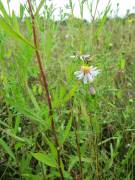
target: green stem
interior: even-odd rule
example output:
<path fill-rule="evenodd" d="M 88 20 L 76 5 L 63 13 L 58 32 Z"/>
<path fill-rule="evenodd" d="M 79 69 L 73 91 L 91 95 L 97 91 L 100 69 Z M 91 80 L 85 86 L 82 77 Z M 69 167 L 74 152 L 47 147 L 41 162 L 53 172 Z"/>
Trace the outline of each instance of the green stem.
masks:
<path fill-rule="evenodd" d="M 83 180 L 83 174 L 82 161 L 80 149 L 80 138 L 78 130 L 78 125 L 76 121 L 77 120 L 74 121 L 75 131 L 76 143 L 77 147 L 77 151 L 79 160 L 80 172 L 80 180 Z"/>

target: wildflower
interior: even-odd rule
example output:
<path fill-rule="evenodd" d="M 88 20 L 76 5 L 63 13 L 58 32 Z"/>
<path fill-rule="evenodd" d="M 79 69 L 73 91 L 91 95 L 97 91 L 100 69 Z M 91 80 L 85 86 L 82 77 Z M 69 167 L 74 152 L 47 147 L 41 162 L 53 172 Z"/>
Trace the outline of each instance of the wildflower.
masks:
<path fill-rule="evenodd" d="M 81 67 L 80 71 L 76 71 L 74 74 L 79 80 L 83 80 L 83 83 L 86 84 L 88 83 L 86 82 L 91 82 L 95 79 L 93 78 L 98 75 L 100 71 L 96 69 L 98 68 L 92 66 L 88 67 L 90 66 L 81 66 Z"/>

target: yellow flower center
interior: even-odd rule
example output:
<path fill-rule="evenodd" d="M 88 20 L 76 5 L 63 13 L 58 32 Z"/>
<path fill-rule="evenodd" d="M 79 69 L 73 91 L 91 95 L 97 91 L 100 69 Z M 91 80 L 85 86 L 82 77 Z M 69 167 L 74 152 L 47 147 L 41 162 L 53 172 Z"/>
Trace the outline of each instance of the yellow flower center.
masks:
<path fill-rule="evenodd" d="M 81 66 L 81 71 L 85 74 L 90 73 L 91 69 L 90 67 L 86 66 Z"/>

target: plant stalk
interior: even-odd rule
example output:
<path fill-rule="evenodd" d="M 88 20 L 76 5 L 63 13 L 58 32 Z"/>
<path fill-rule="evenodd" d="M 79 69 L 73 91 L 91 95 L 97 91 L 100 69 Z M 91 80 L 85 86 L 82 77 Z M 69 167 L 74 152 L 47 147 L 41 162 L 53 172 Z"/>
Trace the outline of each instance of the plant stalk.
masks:
<path fill-rule="evenodd" d="M 51 120 L 51 126 L 54 137 L 56 148 L 57 146 L 57 157 L 58 169 L 62 180 L 66 179 L 64 177 L 64 176 L 61 165 L 61 161 L 60 148 L 56 131 L 55 124 L 53 117 L 53 110 L 52 106 L 51 97 L 49 91 L 46 75 L 45 70 L 42 63 L 40 54 L 38 49 L 38 45 L 37 38 L 36 29 L 35 18 L 33 13 L 31 1 L 29 0 L 27 0 L 29 7 L 30 14 L 32 21 L 32 26 L 34 42 L 36 56 L 40 71 L 41 78 L 42 80 L 41 84 L 42 84 L 44 89 L 46 93 L 47 100 L 49 109 L 49 113 Z"/>
<path fill-rule="evenodd" d="M 77 147 L 77 151 L 79 159 L 80 173 L 80 180 L 83 180 L 83 174 L 82 161 L 80 149 L 80 139 L 78 130 L 78 126 L 76 120 L 74 121 L 75 131 L 76 143 Z"/>

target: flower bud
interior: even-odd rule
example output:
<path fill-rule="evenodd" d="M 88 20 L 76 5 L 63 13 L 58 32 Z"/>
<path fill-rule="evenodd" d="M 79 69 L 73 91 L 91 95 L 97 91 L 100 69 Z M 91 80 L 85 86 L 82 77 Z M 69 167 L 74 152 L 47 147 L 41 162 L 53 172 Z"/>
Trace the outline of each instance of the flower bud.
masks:
<path fill-rule="evenodd" d="M 92 85 L 89 89 L 90 94 L 93 96 L 97 93 L 96 92 L 93 86 Z"/>

